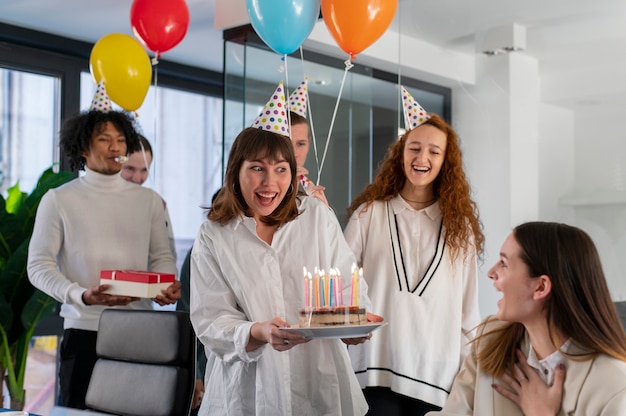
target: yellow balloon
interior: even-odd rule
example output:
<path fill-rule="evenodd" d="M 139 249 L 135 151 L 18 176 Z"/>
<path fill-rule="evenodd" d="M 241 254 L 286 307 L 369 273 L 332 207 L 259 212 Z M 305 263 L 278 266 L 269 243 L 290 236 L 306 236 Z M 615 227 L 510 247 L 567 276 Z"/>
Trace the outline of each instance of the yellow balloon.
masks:
<path fill-rule="evenodd" d="M 151 82 L 152 70 L 150 58 L 141 44 L 131 36 L 124 34 L 114 33 L 105 36 L 98 40 L 92 49 L 90 56 L 90 71 L 96 83 L 104 82 L 108 94 L 111 100 L 127 111 L 134 111 L 142 105 Z"/>

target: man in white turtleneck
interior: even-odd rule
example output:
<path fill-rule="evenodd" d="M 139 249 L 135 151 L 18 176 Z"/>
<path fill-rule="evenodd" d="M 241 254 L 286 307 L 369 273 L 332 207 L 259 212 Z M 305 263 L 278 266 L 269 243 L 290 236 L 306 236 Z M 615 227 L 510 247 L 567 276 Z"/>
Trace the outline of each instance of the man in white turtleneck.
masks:
<path fill-rule="evenodd" d="M 124 155 L 141 149 L 131 116 L 124 112 L 90 110 L 66 121 L 61 129 L 60 144 L 73 170 L 85 170 L 85 174 L 62 186 L 51 190 L 44 195 L 38 209 L 28 255 L 28 276 L 33 285 L 62 303 L 60 315 L 64 318 L 64 333 L 60 351 L 60 404 L 67 407 L 85 408 L 85 395 L 96 359 L 95 347 L 100 314 L 107 307 L 119 307 L 133 309 L 151 309 L 151 300 L 104 294 L 109 285 L 99 285 L 100 270 L 121 269 L 147 270 L 175 274 L 177 269 L 168 241 L 162 200 L 156 192 L 126 181 L 120 175 Z M 176 282 L 152 301 L 162 305 L 175 303 L 180 297 L 180 283 Z"/>

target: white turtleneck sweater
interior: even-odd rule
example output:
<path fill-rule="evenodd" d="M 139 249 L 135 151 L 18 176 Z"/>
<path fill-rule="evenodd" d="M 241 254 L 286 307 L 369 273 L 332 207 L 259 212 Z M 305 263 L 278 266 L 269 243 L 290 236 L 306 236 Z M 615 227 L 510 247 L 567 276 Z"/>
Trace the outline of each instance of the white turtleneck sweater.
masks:
<path fill-rule="evenodd" d="M 100 314 L 106 306 L 85 305 L 81 299 L 85 289 L 99 285 L 100 270 L 122 269 L 148 270 L 174 274 L 178 271 L 168 241 L 162 200 L 156 192 L 124 180 L 120 175 L 103 175 L 86 168 L 86 174 L 46 193 L 42 199 L 38 209 L 28 255 L 28 276 L 33 285 L 63 304 L 61 310 L 65 328 L 97 330 Z M 122 308 L 141 309 L 151 308 L 150 299 L 141 299 Z"/>

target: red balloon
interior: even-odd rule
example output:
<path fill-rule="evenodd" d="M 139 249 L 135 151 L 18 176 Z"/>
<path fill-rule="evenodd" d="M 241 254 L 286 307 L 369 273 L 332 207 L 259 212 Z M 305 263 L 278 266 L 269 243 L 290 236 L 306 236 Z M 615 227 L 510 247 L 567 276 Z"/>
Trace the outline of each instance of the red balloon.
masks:
<path fill-rule="evenodd" d="M 182 41 L 188 29 L 190 17 L 188 8 L 185 0 L 134 0 L 132 4 L 130 13 L 132 29 L 135 35 L 148 49 L 159 54 L 168 51 Z"/>

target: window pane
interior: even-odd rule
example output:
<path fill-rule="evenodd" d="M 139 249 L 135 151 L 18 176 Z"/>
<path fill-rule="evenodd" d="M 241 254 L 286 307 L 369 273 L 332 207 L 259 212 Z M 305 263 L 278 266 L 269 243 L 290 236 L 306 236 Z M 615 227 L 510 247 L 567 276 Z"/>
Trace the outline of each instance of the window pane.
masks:
<path fill-rule="evenodd" d="M 58 80 L 53 77 L 4 68 L 0 68 L 0 181 L 2 193 L 19 180 L 21 190 L 30 193 L 34 187 L 41 173 L 52 165 L 54 161 L 58 161 L 58 156 L 55 152 L 56 133 L 58 128 Z"/>

